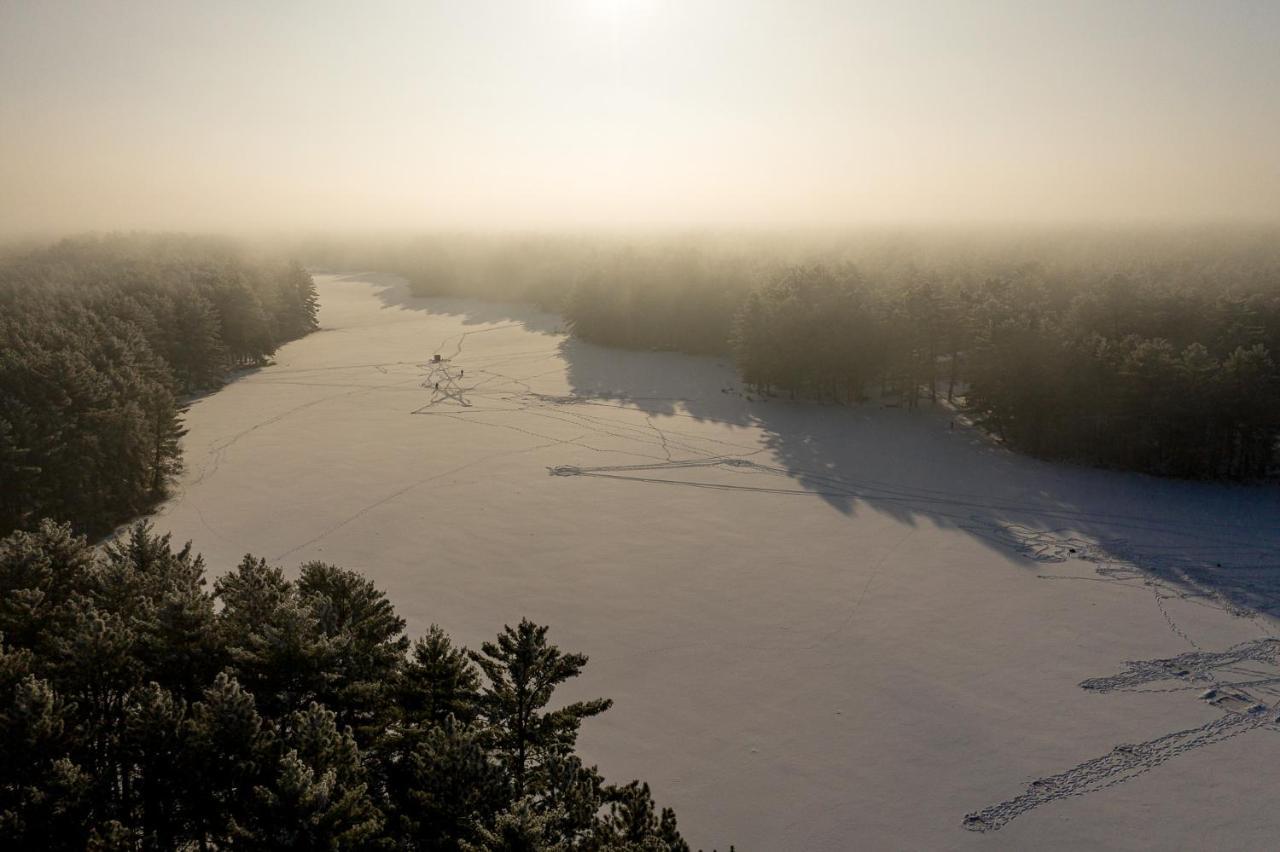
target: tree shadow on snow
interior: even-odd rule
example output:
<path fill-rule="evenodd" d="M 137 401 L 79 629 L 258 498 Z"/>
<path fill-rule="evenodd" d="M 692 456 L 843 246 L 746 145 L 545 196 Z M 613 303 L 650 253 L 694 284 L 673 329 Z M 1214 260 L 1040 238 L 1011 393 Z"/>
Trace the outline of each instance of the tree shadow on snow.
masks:
<path fill-rule="evenodd" d="M 721 391 L 733 383 L 733 373 L 727 364 L 703 357 L 670 352 L 628 350 L 605 347 L 568 337 L 560 345 L 560 353 L 566 364 L 567 377 L 572 393 L 577 396 L 610 399 L 652 415 L 687 416 L 697 420 L 714 420 L 736 426 L 748 426 L 753 422 L 748 407 L 739 397 L 730 397 Z"/>
<path fill-rule="evenodd" d="M 1135 571 L 1129 582 L 1157 580 L 1190 599 L 1211 599 L 1212 605 L 1280 614 L 1280 488 L 1183 481 L 1041 461 L 1007 450 L 980 431 L 955 420 L 951 411 L 925 403 L 915 413 L 871 403 L 858 406 L 826 405 L 749 397 L 738 385 L 731 366 L 722 360 L 663 352 L 628 352 L 568 339 L 560 347 L 573 395 L 613 400 L 655 417 L 683 417 L 759 429 L 768 452 L 749 457 L 761 470 L 762 490 L 773 487 L 768 475 L 779 472 L 841 514 L 851 516 L 861 508 L 886 514 L 905 524 L 928 523 L 964 531 L 1000 553 L 1019 555 L 1040 563 L 1086 557 L 1124 581 L 1127 567 Z"/>

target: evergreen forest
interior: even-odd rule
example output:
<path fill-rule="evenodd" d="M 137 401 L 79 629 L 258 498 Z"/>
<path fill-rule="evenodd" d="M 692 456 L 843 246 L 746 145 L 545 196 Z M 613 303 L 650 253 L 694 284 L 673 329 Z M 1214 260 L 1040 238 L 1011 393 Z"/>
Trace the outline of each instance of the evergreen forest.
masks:
<path fill-rule="evenodd" d="M 92 850 L 210 849 L 613 850 L 620 852 L 688 852 L 671 809 L 657 809 L 646 783 L 609 784 L 574 753 L 581 724 L 611 707 L 608 699 L 562 702 L 555 690 L 582 673 L 588 657 L 560 649 L 549 640 L 547 628 L 525 620 L 472 651 L 458 646 L 437 626 L 411 643 L 391 603 L 369 580 L 354 572 L 316 561 L 302 565 L 296 581 L 251 555 L 208 587 L 203 558 L 138 524 L 97 550 L 67 525 L 46 521 L 0 541 L 0 835 L 5 849 Z"/>
<path fill-rule="evenodd" d="M 193 394 L 218 388 L 234 370 L 265 363 L 279 345 L 317 329 L 317 298 L 310 275 L 296 263 L 252 256 L 224 241 L 182 236 L 121 235 L 72 239 L 0 259 L 0 484 L 0 533 L 31 526 L 44 516 L 72 521 L 80 531 L 101 532 L 135 516 L 164 496 L 167 484 L 181 466 L 182 404 Z"/>

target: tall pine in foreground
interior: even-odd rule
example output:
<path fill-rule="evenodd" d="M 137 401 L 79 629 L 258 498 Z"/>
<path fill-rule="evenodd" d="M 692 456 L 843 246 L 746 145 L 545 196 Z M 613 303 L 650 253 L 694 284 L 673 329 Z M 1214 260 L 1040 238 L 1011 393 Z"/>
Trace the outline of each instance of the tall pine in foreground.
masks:
<path fill-rule="evenodd" d="M 541 790 L 546 784 L 545 774 L 550 760 L 572 754 L 582 721 L 605 711 L 613 704 L 608 698 L 573 703 L 554 711 L 544 712 L 556 687 L 579 674 L 587 661 L 586 655 L 563 653 L 546 639 L 548 628 L 523 619 L 516 628 L 506 626 L 495 642 L 483 642 L 480 652 L 471 652 L 471 658 L 485 674 L 488 684 L 481 694 L 479 703 L 483 716 L 497 735 L 495 746 L 507 765 L 518 795 Z"/>
<path fill-rule="evenodd" d="M 575 753 L 580 724 L 610 707 L 605 699 L 556 706 L 556 687 L 580 675 L 588 659 L 552 645 L 546 627 L 524 620 L 473 652 L 455 646 L 438 627 L 411 645 L 401 620 L 383 593 L 361 575 L 323 562 L 303 565 L 297 580 L 251 555 L 208 588 L 203 559 L 140 523 L 98 551 L 66 526 L 46 521 L 0 542 L 0 848 L 168 850 L 175 849 L 643 850 L 647 852 L 688 852 L 671 810 L 658 810 L 646 784 L 610 785 Z"/>

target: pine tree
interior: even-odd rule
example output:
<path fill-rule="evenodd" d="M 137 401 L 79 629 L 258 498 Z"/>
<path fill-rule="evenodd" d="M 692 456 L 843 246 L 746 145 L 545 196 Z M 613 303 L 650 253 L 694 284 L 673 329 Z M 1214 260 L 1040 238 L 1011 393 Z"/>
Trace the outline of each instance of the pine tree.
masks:
<path fill-rule="evenodd" d="M 241 827 L 240 843 L 260 848 L 284 848 L 302 850 L 354 849 L 372 846 L 383 825 L 384 816 L 370 797 L 357 745 L 349 732 L 338 731 L 333 713 L 312 702 L 306 710 L 294 713 L 284 722 L 281 746 L 284 752 L 265 780 L 254 788 L 254 800 L 247 823 Z"/>
<path fill-rule="evenodd" d="M 611 849 L 662 852 L 689 852 L 689 847 L 678 832 L 674 812 L 664 808 L 658 816 L 648 784 L 633 781 L 621 787 L 609 787 L 606 792 L 609 805 L 608 815 L 602 820 L 602 831 L 607 839 L 604 844 Z"/>
<path fill-rule="evenodd" d="M 372 582 L 356 573 L 319 562 L 303 564 L 296 587 L 300 602 L 309 610 L 337 665 L 332 687 L 318 696 L 330 708 L 337 711 L 340 724 L 354 726 L 361 741 L 367 743 L 366 731 L 378 730 L 385 721 L 378 718 L 387 705 L 387 698 L 410 642 L 403 634 L 405 621 L 396 615 L 385 595 Z"/>
<path fill-rule="evenodd" d="M 157 683 L 153 682 L 131 693 L 121 732 L 121 767 L 128 781 L 129 800 L 121 810 L 141 838 L 143 848 L 174 849 L 189 832 L 188 796 L 174 795 L 189 783 L 183 762 L 188 750 L 187 704 Z"/>
<path fill-rule="evenodd" d="M 66 757 L 74 737 L 74 719 L 65 701 L 46 680 L 32 674 L 33 658 L 31 652 L 8 648 L 0 640 L 0 753 L 5 756 L 0 762 L 0 838 L 5 838 L 16 848 L 37 848 L 46 843 L 56 848 L 67 838 L 69 825 L 86 820 L 84 805 L 89 780 L 82 769 Z"/>
<path fill-rule="evenodd" d="M 73 598 L 91 594 L 95 567 L 94 554 L 84 538 L 74 535 L 69 524 L 58 524 L 45 519 L 31 532 L 17 531 L 0 541 L 0 632 L 12 646 L 46 654 L 52 643 L 69 627 Z"/>
<path fill-rule="evenodd" d="M 465 649 L 456 648 L 441 628 L 433 624 L 425 635 L 415 642 L 409 659 L 403 667 L 398 690 L 399 702 L 407 720 L 417 724 L 442 725 L 450 716 L 463 723 L 473 722 L 479 693 L 479 677 Z"/>
<path fill-rule="evenodd" d="M 480 827 L 477 843 L 463 843 L 461 847 L 464 852 L 569 852 L 570 847 L 556 836 L 555 830 L 558 814 L 543 812 L 528 798 L 518 800 L 505 810 L 498 814 L 491 827 Z"/>
<path fill-rule="evenodd" d="M 385 757 L 378 764 L 382 774 L 380 785 L 387 810 L 388 824 L 401 847 L 413 849 L 455 849 L 460 842 L 478 842 L 478 827 L 487 823 L 511 801 L 511 782 L 501 763 L 491 758 L 485 732 L 448 716 L 441 724 L 393 727 L 376 751 Z"/>
<path fill-rule="evenodd" d="M 229 674 L 221 673 L 189 711 L 186 733 L 188 748 L 180 765 L 189 781 L 180 789 L 187 793 L 193 837 L 203 846 L 223 847 L 228 845 L 248 820 L 248 809 L 254 786 L 265 772 L 272 753 L 272 738 L 257 710 L 254 698 Z"/>
<path fill-rule="evenodd" d="M 470 652 L 471 659 L 483 670 L 487 680 L 480 699 L 483 718 L 493 727 L 498 751 L 509 766 L 517 795 L 541 789 L 545 782 L 538 773 L 550 757 L 569 753 L 573 749 L 581 722 L 608 709 L 613 703 L 608 699 L 575 702 L 555 711 L 543 712 L 557 686 L 580 673 L 588 658 L 585 654 L 564 653 L 546 641 L 548 628 L 523 619 L 515 629 L 506 626 L 495 642 L 483 642 L 480 652 Z"/>

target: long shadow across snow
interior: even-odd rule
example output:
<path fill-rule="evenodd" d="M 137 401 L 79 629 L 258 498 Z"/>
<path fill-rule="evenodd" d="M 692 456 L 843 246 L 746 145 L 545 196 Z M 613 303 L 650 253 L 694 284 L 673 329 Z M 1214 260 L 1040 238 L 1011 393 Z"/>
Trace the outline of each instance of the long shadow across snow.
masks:
<path fill-rule="evenodd" d="M 1046 553 L 1088 552 L 1104 561 L 1135 565 L 1145 574 L 1195 597 L 1211 595 L 1226 607 L 1280 615 L 1280 487 L 1180 481 L 1041 461 L 1006 450 L 940 406 L 911 412 L 874 405 L 842 406 L 747 398 L 726 361 L 672 353 L 617 350 L 568 339 L 560 347 L 574 395 L 610 399 L 654 417 L 684 417 L 761 430 L 768 453 L 752 462 L 762 470 L 777 471 L 839 513 L 852 516 L 860 507 L 887 514 L 906 524 L 928 523 L 966 531 L 1000 552 L 1013 551 L 1044 562 Z"/>

